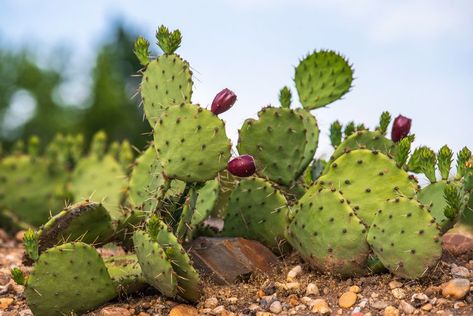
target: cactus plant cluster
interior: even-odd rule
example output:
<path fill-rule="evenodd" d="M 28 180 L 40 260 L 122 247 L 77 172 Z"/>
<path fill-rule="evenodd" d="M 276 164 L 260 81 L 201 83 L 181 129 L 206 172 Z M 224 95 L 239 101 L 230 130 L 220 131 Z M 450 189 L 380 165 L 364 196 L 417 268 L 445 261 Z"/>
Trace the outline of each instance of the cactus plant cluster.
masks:
<path fill-rule="evenodd" d="M 34 226 L 42 225 L 37 231 L 29 230 L 24 239 L 26 255 L 33 268 L 29 277 L 16 268 L 11 272 L 16 281 L 25 285 L 27 301 L 35 315 L 59 315 L 85 312 L 123 293 L 128 294 L 150 285 L 166 296 L 197 303 L 202 293 L 201 278 L 186 250 L 186 244 L 198 235 L 207 234 L 257 240 L 283 256 L 293 248 L 316 270 L 340 276 L 350 276 L 371 273 L 383 266 L 393 274 L 410 279 L 422 277 L 441 258 L 441 240 L 473 242 L 472 190 L 473 169 L 470 151 L 465 148 L 457 156 L 457 176 L 449 178 L 453 152 L 445 145 L 437 154 L 423 146 L 411 152 L 410 118 L 399 116 L 393 121 L 391 139 L 385 137 L 392 117 L 389 112 L 382 112 L 378 127 L 371 131 L 362 124 L 334 122 L 330 128 L 330 138 L 335 151 L 327 161 L 314 158 L 321 132 L 312 111 L 337 101 L 352 89 L 353 69 L 345 57 L 333 51 L 314 51 L 301 60 L 295 69 L 294 80 L 301 108 L 292 108 L 292 92 L 287 86 L 279 91 L 279 106 L 267 106 L 259 111 L 257 119 L 247 119 L 240 128 L 237 146 L 238 156 L 231 158 L 232 145 L 226 134 L 225 122 L 217 115 L 233 108 L 237 98 L 233 91 L 225 89 L 216 95 L 209 110 L 192 101 L 193 83 L 191 66 L 175 52 L 181 44 L 181 32 L 161 26 L 155 35 L 163 54 L 152 59 L 149 42 L 141 37 L 136 40 L 134 51 L 142 66 L 140 91 L 145 114 L 153 133 L 153 141 L 132 163 L 133 155 L 128 142 L 111 144 L 106 151 L 106 136 L 100 132 L 95 137 L 86 156 L 78 138 L 54 140 L 43 156 L 38 155 L 36 141 L 30 141 L 27 155 L 18 143 L 16 152 L 1 159 L 0 167 L 0 204 L 2 216 Z M 94 248 L 118 243 L 130 252 L 126 255 L 103 259 Z M 424 173 L 432 183 L 422 189 L 413 173 Z M 224 227 L 209 229 L 210 217 L 219 219 Z M 14 190 L 20 182 L 28 191 Z M 64 201 L 79 202 L 62 208 Z M 436 179 L 436 164 L 443 179 Z M 47 213 L 61 211 L 49 219 Z"/>

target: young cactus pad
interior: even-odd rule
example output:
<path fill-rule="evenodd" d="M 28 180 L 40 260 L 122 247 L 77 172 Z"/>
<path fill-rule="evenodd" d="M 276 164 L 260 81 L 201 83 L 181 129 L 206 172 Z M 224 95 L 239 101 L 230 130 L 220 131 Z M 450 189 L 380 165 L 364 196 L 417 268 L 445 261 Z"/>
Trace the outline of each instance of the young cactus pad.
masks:
<path fill-rule="evenodd" d="M 402 169 L 397 166 L 394 160 L 379 152 L 363 149 L 358 149 L 346 153 L 328 165 L 326 174 L 319 178 L 314 186 L 308 191 L 315 192 L 321 186 L 330 186 L 343 192 L 345 198 L 350 201 L 358 217 L 367 225 L 371 224 L 381 203 L 387 199 L 403 195 L 412 197 L 416 194 L 417 184 L 416 180 L 410 176 Z"/>
<path fill-rule="evenodd" d="M 133 241 L 137 258 L 142 270 L 143 275 L 147 283 L 148 283 L 160 291 L 164 296 L 173 297 L 177 294 L 177 277 L 165 252 L 158 242 L 152 240 L 148 233 L 138 230 L 133 234 Z"/>
<path fill-rule="evenodd" d="M 317 51 L 302 59 L 295 70 L 295 82 L 301 104 L 305 108 L 310 110 L 322 107 L 339 99 L 348 92 L 351 86 L 353 78 L 353 71 L 345 58 L 333 51 Z"/>
<path fill-rule="evenodd" d="M 83 243 L 78 242 L 64 244 L 47 250 L 40 257 L 29 276 L 25 290 L 26 299 L 29 307 L 36 316 L 58 316 L 75 314 L 82 314 L 101 305 L 117 296 L 116 289 L 101 257 L 93 247 Z"/>
<path fill-rule="evenodd" d="M 317 146 L 319 131 L 314 117 L 308 112 L 297 111 L 289 108 L 283 108 L 265 107 L 258 114 L 258 120 L 249 119 L 245 121 L 239 132 L 239 139 L 237 147 L 240 154 L 249 154 L 255 158 L 258 171 L 259 174 L 273 181 L 283 185 L 289 185 L 294 181 L 302 174 L 313 157 Z"/>
<path fill-rule="evenodd" d="M 369 247 L 366 241 L 366 228 L 355 214 L 345 198 L 340 192 L 326 188 L 321 188 L 318 192 L 302 199 L 304 202 L 297 204 L 295 214 L 289 227 L 288 236 L 289 243 L 317 270 L 337 275 L 349 276 L 364 273 L 369 251 Z"/>
<path fill-rule="evenodd" d="M 95 202 L 84 201 L 68 207 L 53 217 L 45 224 L 41 228 L 39 232 L 39 238 L 40 252 L 59 244 L 74 241 L 81 241 L 88 244 L 92 244 L 96 245 L 105 243 L 112 237 L 114 230 L 110 215 L 103 205 Z"/>
<path fill-rule="evenodd" d="M 275 251 L 281 251 L 285 249 L 284 244 L 286 228 L 288 224 L 288 211 L 286 199 L 279 190 L 273 187 L 271 183 L 259 178 L 254 177 L 241 180 L 231 194 L 224 221 L 224 227 L 222 235 L 232 237 L 243 237 L 249 239 L 256 240 L 261 242 Z"/>
<path fill-rule="evenodd" d="M 151 126 L 154 127 L 160 116 L 163 110 L 172 105 L 191 102 L 192 90 L 193 82 L 189 64 L 184 60 L 175 54 L 164 54 L 148 64 L 146 69 L 143 73 L 143 77 L 141 85 L 141 93 L 143 101 L 145 114 Z"/>
<path fill-rule="evenodd" d="M 154 140 L 159 159 L 164 169 L 164 173 L 170 178 L 175 178 L 187 182 L 202 182 L 215 178 L 218 172 L 226 168 L 227 162 L 230 157 L 230 152 L 231 144 L 226 135 L 224 123 L 216 116 L 211 112 L 197 105 L 187 104 L 181 104 L 180 106 L 172 107 L 163 112 L 154 130 Z"/>
<path fill-rule="evenodd" d="M 377 212 L 377 214 L 368 232 L 368 242 L 376 255 L 380 259 L 384 266 L 394 274 L 404 278 L 415 279 L 426 275 L 429 268 L 434 266 L 440 258 L 442 251 L 439 238 L 440 232 L 435 221 L 428 211 L 427 208 L 414 199 L 400 198 L 395 198 L 381 204 Z"/>

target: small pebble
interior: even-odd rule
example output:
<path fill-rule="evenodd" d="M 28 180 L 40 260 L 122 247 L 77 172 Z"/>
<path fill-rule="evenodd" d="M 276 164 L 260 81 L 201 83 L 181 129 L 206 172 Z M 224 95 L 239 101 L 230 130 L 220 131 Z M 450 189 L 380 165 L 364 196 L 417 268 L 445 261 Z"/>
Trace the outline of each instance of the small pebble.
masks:
<path fill-rule="evenodd" d="M 384 311 L 384 316 L 399 316 L 400 314 L 399 310 L 395 307 L 390 305 L 391 306 L 387 306 Z"/>
<path fill-rule="evenodd" d="M 238 301 L 238 298 L 236 297 L 229 297 L 231 298 L 227 298 L 226 301 L 233 305 L 234 303 L 235 305 Z"/>
<path fill-rule="evenodd" d="M 429 301 L 429 297 L 425 294 L 423 293 L 416 293 L 412 295 L 411 299 L 411 303 L 413 303 L 415 307 L 419 307 L 425 304 Z"/>
<path fill-rule="evenodd" d="M 168 316 L 198 316 L 198 310 L 192 306 L 181 304 L 178 305 L 174 306 L 171 310 Z"/>
<path fill-rule="evenodd" d="M 452 264 L 451 273 L 454 277 L 467 278 L 471 277 L 470 276 L 470 273 L 468 269 L 462 266 L 457 266 L 456 264 Z"/>
<path fill-rule="evenodd" d="M 465 307 L 466 305 L 464 302 L 460 301 L 459 302 L 455 302 L 453 306 L 455 310 L 456 309 L 457 309 Z"/>
<path fill-rule="evenodd" d="M 349 292 L 351 291 L 343 293 L 339 299 L 339 306 L 343 308 L 349 308 L 353 306 L 356 302 L 357 298 L 357 295 L 353 292 Z"/>
<path fill-rule="evenodd" d="M 349 291 L 355 293 L 359 293 L 361 292 L 361 288 L 359 286 L 353 285 L 355 286 L 351 286 L 349 289 Z"/>
<path fill-rule="evenodd" d="M 319 289 L 315 283 L 309 283 L 307 286 L 306 291 L 306 295 L 316 295 L 316 296 L 320 295 Z"/>
<path fill-rule="evenodd" d="M 302 267 L 299 265 L 297 265 L 290 270 L 287 275 L 287 281 L 290 282 L 294 281 L 297 276 L 302 272 Z"/>
<path fill-rule="evenodd" d="M 14 300 L 13 298 L 5 297 L 4 298 L 0 298 L 0 310 L 4 310 L 8 308 L 13 302 Z"/>
<path fill-rule="evenodd" d="M 433 306 L 431 303 L 428 303 L 424 305 L 420 308 L 425 311 L 429 311 L 432 310 Z"/>
<path fill-rule="evenodd" d="M 222 305 L 215 307 L 212 311 L 213 314 L 217 315 L 221 315 L 221 314 L 226 312 L 225 307 Z"/>
<path fill-rule="evenodd" d="M 378 300 L 374 301 L 370 301 L 370 306 L 376 309 L 385 309 L 388 305 L 387 303 L 381 300 Z"/>
<path fill-rule="evenodd" d="M 132 314 L 128 309 L 121 307 L 112 306 L 108 306 L 101 309 L 99 313 L 99 316 L 132 316 Z"/>
<path fill-rule="evenodd" d="M 218 299 L 214 297 L 213 297 L 206 299 L 204 303 L 205 308 L 215 308 L 218 304 Z"/>
<path fill-rule="evenodd" d="M 314 313 L 327 314 L 332 313 L 332 311 L 327 303 L 324 299 L 317 299 L 315 300 L 311 310 Z"/>
<path fill-rule="evenodd" d="M 408 315 L 414 313 L 416 309 L 414 309 L 416 308 L 404 300 L 403 299 L 400 303 L 399 308 L 402 312 Z"/>
<path fill-rule="evenodd" d="M 457 279 L 453 279 L 448 282 L 443 284 L 442 295 L 447 298 L 451 298 L 459 300 L 466 296 L 470 289 L 470 282 L 468 279 L 456 278 Z"/>
<path fill-rule="evenodd" d="M 391 290 L 392 294 L 395 298 L 400 300 L 405 298 L 406 296 L 406 295 L 405 291 L 401 288 L 395 288 Z"/>
<path fill-rule="evenodd" d="M 394 280 L 390 282 L 389 281 L 389 285 L 390 289 L 393 289 L 402 287 L 403 284 L 398 281 Z"/>
<path fill-rule="evenodd" d="M 280 302 L 278 301 L 274 301 L 270 306 L 269 310 L 273 313 L 278 314 L 282 311 L 282 306 Z"/>

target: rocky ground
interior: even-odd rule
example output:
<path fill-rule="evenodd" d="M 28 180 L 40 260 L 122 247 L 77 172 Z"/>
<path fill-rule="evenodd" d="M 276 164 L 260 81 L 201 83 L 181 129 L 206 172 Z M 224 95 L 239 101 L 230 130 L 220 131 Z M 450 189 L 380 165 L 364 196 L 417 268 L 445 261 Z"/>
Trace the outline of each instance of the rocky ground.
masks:
<path fill-rule="evenodd" d="M 341 280 L 333 277 L 314 273 L 295 255 L 284 260 L 278 270 L 269 275 L 259 275 L 252 277 L 250 281 L 232 286 L 218 286 L 205 282 L 205 294 L 198 306 L 189 306 L 182 302 L 172 301 L 160 296 L 157 292 L 151 289 L 132 297 L 123 297 L 104 306 L 88 314 L 88 316 L 167 315 L 181 316 L 188 315 L 313 315 L 321 314 L 336 315 L 473 315 L 473 256 L 458 258 L 445 256 L 431 274 L 421 281 L 409 281 L 398 279 L 389 274 Z M 0 316 L 20 315 L 25 316 L 32 315 L 25 302 L 22 286 L 18 286 L 10 278 L 10 267 L 21 266 L 23 251 L 19 238 L 9 237 L 0 229 Z"/>

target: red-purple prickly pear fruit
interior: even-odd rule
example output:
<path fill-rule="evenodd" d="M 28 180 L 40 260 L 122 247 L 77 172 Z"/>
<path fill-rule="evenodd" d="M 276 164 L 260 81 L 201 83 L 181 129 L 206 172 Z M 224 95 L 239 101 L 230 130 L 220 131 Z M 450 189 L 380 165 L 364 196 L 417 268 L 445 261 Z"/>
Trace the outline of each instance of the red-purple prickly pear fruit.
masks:
<path fill-rule="evenodd" d="M 256 167 L 254 159 L 251 155 L 243 155 L 235 158 L 229 161 L 227 168 L 229 172 L 233 175 L 240 177 L 248 177 L 254 174 L 256 170 Z"/>
<path fill-rule="evenodd" d="M 391 134 L 391 137 L 392 141 L 397 142 L 408 135 L 410 131 L 412 119 L 399 115 L 400 116 L 396 117 L 393 123 Z"/>
<path fill-rule="evenodd" d="M 230 109 L 233 105 L 236 102 L 237 98 L 236 94 L 232 91 L 226 88 L 225 88 L 216 95 L 212 103 L 211 107 L 211 111 L 216 115 L 220 114 Z"/>

